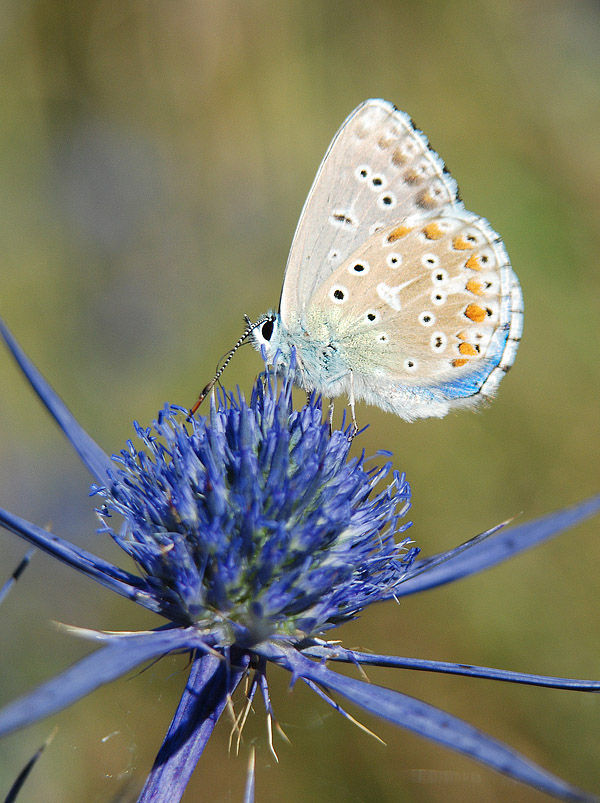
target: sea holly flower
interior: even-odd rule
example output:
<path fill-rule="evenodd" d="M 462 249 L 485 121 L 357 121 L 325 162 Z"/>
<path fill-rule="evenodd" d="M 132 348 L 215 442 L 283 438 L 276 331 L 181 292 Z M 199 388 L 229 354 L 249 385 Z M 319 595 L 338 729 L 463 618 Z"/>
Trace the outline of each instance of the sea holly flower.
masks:
<path fill-rule="evenodd" d="M 356 615 L 366 604 L 388 597 L 412 563 L 417 550 L 409 548 L 409 539 L 394 540 L 408 526 L 398 524 L 407 509 L 410 492 L 405 478 L 396 472 L 390 485 L 378 494 L 373 491 L 389 467 L 367 471 L 363 459 L 347 460 L 351 441 L 342 430 L 329 435 L 318 404 L 314 399 L 299 412 L 292 409 L 290 377 L 278 391 L 272 377 L 256 384 L 250 403 L 224 395 L 208 417 L 186 421 L 187 409 L 165 407 L 152 428 L 135 427 L 141 450 L 131 440 L 115 461 L 121 468 L 110 471 L 110 482 L 95 491 L 105 500 L 100 510 L 106 532 L 132 557 L 152 589 L 157 611 L 176 624 L 192 625 L 200 632 L 218 634 L 219 645 L 254 644 L 271 637 L 317 636 Z M 115 512 L 126 522 L 121 532 L 110 526 Z"/>
<path fill-rule="evenodd" d="M 151 428 L 136 425 L 136 438 L 112 461 L 81 427 L 2 324 L 0 331 L 30 382 L 92 474 L 102 528 L 133 560 L 139 572 L 126 571 L 7 511 L 0 509 L 0 525 L 124 597 L 163 617 L 165 624 L 153 631 L 109 633 L 70 628 L 99 645 L 93 653 L 0 711 L 0 735 L 44 718 L 137 666 L 171 652 L 188 652 L 191 659 L 187 685 L 138 801 L 179 801 L 219 717 L 242 679 L 248 678 L 247 708 L 259 691 L 271 723 L 274 707 L 269 695 L 268 674 L 278 667 L 289 672 L 292 682 L 302 681 L 344 716 L 351 718 L 331 693 L 385 719 L 446 746 L 559 799 L 574 801 L 596 800 L 478 729 L 420 700 L 332 670 L 333 662 L 411 668 L 583 691 L 600 691 L 600 682 L 556 678 L 487 668 L 358 652 L 327 640 L 333 629 L 356 616 L 371 603 L 400 598 L 481 571 L 568 528 L 600 509 L 600 496 L 531 523 L 488 531 L 448 552 L 422 559 L 406 534 L 410 490 L 404 475 L 392 471 L 389 461 L 377 469 L 363 457 L 350 457 L 350 428 L 330 433 L 318 399 L 311 398 L 302 410 L 293 409 L 290 374 L 278 380 L 271 374 L 256 383 L 249 403 L 240 395 L 218 394 L 207 416 L 189 420 L 183 409 L 166 405 Z M 253 800 L 254 770 L 250 771 L 244 800 Z"/>

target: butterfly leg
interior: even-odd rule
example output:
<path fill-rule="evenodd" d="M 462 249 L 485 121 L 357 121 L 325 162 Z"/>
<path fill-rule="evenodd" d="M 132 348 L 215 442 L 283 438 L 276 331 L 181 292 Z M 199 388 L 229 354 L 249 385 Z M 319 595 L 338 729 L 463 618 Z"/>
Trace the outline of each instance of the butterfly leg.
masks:
<path fill-rule="evenodd" d="M 351 416 L 352 426 L 350 435 L 349 440 L 352 441 L 358 431 L 358 429 L 355 412 L 355 407 L 354 384 L 353 373 L 354 372 L 350 371 L 350 382 L 349 403 L 351 412 Z"/>
<path fill-rule="evenodd" d="M 328 414 L 329 436 L 331 437 L 333 433 L 333 424 L 334 402 L 331 398 L 328 405 Z"/>

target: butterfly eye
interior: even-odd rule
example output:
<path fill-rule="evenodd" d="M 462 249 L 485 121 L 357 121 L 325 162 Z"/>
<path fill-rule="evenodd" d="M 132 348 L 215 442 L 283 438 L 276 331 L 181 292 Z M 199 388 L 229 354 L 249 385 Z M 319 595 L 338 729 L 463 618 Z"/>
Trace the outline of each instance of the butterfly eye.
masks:
<path fill-rule="evenodd" d="M 263 337 L 266 341 L 270 341 L 273 334 L 274 326 L 274 322 L 271 318 L 262 325 L 261 329 L 261 333 Z"/>

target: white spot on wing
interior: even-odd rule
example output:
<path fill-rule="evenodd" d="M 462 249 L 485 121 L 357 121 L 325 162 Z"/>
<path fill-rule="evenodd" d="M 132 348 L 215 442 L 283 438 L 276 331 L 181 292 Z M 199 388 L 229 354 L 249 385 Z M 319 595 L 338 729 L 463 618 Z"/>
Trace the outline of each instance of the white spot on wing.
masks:
<path fill-rule="evenodd" d="M 372 190 L 379 192 L 387 186 L 387 179 L 385 175 L 377 173 L 372 176 L 369 183 Z"/>
<path fill-rule="evenodd" d="M 439 353 L 443 352 L 446 348 L 448 341 L 446 334 L 442 331 L 437 331 L 432 334 L 430 341 L 431 347 L 434 352 Z"/>
<path fill-rule="evenodd" d="M 354 275 L 361 276 L 367 275 L 370 269 L 369 263 L 364 260 L 358 260 L 351 263 L 350 264 L 347 269 L 349 273 Z"/>
<path fill-rule="evenodd" d="M 336 285 L 331 287 L 329 291 L 329 297 L 332 302 L 336 304 L 341 304 L 345 303 L 349 299 L 349 295 L 348 291 L 346 287 L 342 285 Z"/>
<path fill-rule="evenodd" d="M 376 288 L 377 293 L 381 299 L 383 301 L 395 311 L 400 311 L 401 307 L 401 304 L 398 293 L 417 279 L 411 279 L 399 285 L 392 287 L 383 282 L 379 283 Z"/>
<path fill-rule="evenodd" d="M 381 209 L 387 210 L 391 210 L 396 206 L 397 202 L 396 196 L 391 192 L 384 192 L 379 196 L 377 201 L 378 205 Z"/>

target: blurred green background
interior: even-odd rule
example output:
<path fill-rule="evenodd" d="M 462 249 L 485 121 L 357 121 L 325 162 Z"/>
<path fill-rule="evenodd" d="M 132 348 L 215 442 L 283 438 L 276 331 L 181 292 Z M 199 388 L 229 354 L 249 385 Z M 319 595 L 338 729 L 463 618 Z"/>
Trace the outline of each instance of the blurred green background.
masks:
<path fill-rule="evenodd" d="M 600 491 L 599 344 L 600 160 L 600 7 L 598 2 L 382 0 L 138 0 L 3 0 L 0 7 L 0 240 L 2 252 L 0 313 L 85 426 L 107 451 L 117 451 L 131 435 L 133 418 L 148 424 L 165 401 L 190 405 L 242 328 L 244 312 L 254 318 L 278 302 L 286 256 L 301 206 L 329 141 L 348 113 L 366 97 L 384 97 L 412 115 L 452 170 L 468 208 L 487 217 L 504 238 L 525 295 L 525 333 L 516 363 L 489 410 L 410 424 L 361 405 L 358 422 L 371 426 L 354 448 L 394 450 L 396 468 L 406 471 L 413 488 L 412 535 L 426 555 L 450 547 L 511 516 L 533 517 Z M 600 678 L 598 520 L 484 575 L 401 602 L 373 608 L 338 633 L 346 645 L 409 656 L 474 663 L 555 675 Z M 544 797 L 453 754 L 352 710 L 388 743 L 385 748 L 336 715 L 300 684 L 289 694 L 284 673 L 270 673 L 275 709 L 293 745 L 277 741 L 280 764 L 269 753 L 262 705 L 250 719 L 240 757 L 228 753 L 230 723 L 224 716 L 185 796 L 185 801 L 241 801 L 249 743 L 257 746 L 257 801 L 407 801 L 542 801 Z M 28 782 L 21 801 L 131 801 L 153 761 L 184 681 L 185 659 L 168 658 L 143 673 L 111 685 L 56 716 L 5 740 L 0 751 L 0 797 L 55 723 L 59 733 Z M 573 782 L 600 794 L 600 700 L 593 696 L 415 673 L 371 670 L 370 679 L 420 697 L 473 723 Z M 4 352 L 0 349 L 0 504 L 110 559 L 122 560 L 113 545 L 97 534 L 88 478 Z M 52 620 L 105 629 L 150 628 L 158 621 L 39 554 L 2 610 L 1 697 L 6 702 L 88 653 L 89 645 L 52 629 Z M 239 353 L 224 378 L 248 391 L 261 363 L 250 347 Z M 0 545 L 4 578 L 25 550 L 21 542 L 2 531 Z"/>

